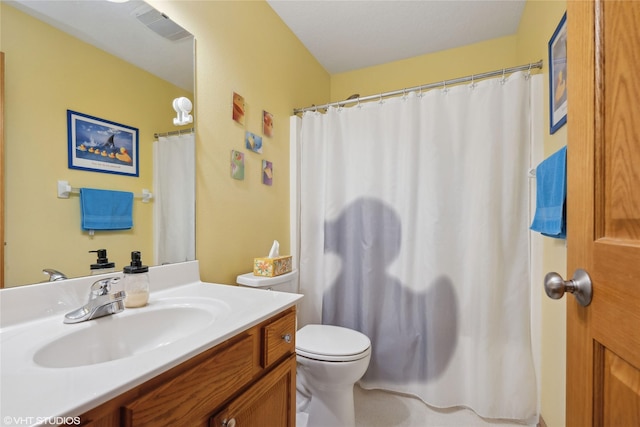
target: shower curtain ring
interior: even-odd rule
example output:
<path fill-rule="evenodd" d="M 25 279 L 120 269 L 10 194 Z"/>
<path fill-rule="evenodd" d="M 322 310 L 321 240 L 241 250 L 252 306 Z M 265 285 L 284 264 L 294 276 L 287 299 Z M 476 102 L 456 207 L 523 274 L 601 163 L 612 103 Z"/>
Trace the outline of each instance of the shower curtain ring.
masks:
<path fill-rule="evenodd" d="M 505 72 L 506 74 L 506 69 L 503 68 L 502 78 L 500 82 L 500 83 L 504 85 L 506 81 L 506 77 Z"/>
<path fill-rule="evenodd" d="M 379 96 L 379 104 L 383 104 L 384 103 L 382 97 L 382 93 L 380 93 Z"/>

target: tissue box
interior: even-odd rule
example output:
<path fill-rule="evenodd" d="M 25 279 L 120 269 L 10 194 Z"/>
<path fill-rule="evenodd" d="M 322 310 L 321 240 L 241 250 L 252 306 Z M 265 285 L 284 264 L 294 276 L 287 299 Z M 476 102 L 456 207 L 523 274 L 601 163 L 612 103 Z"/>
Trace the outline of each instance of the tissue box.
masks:
<path fill-rule="evenodd" d="M 272 277 L 284 274 L 292 271 L 292 256 L 281 256 L 274 258 L 254 258 L 254 264 L 253 275 L 260 276 Z"/>

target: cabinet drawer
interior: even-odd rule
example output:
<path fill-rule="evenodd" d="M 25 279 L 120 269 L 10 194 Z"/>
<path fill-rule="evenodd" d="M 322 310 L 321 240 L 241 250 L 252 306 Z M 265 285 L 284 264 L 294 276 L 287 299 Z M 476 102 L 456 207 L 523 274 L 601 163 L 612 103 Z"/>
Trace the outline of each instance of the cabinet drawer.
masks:
<path fill-rule="evenodd" d="M 262 335 L 262 367 L 267 368 L 284 356 L 295 352 L 295 325 L 296 323 L 295 310 L 291 309 L 287 314 L 280 318 L 263 326 Z"/>
<path fill-rule="evenodd" d="M 126 405 L 123 412 L 126 426 L 171 426 L 184 425 L 186 420 L 204 418 L 245 385 L 251 382 L 255 374 L 255 361 L 253 352 L 256 335 L 248 334 L 224 350 L 212 355 L 209 359 L 174 378 L 168 381 L 163 385 Z"/>

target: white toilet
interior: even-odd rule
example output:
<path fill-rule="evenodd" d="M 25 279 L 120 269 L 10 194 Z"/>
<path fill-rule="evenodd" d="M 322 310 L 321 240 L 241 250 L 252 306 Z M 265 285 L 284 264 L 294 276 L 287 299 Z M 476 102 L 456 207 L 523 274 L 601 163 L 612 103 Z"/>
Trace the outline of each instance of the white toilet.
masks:
<path fill-rule="evenodd" d="M 306 427 L 353 427 L 355 423 L 353 389 L 354 385 L 365 373 L 369 364 L 371 352 L 371 342 L 367 336 L 357 331 L 337 326 L 312 324 L 302 327 L 296 334 L 297 386 L 297 397 L 298 427 L 306 422 Z M 243 286 L 286 292 L 296 292 L 297 270 L 293 272 L 271 278 L 255 276 L 251 272 L 237 277 L 237 283 Z"/>

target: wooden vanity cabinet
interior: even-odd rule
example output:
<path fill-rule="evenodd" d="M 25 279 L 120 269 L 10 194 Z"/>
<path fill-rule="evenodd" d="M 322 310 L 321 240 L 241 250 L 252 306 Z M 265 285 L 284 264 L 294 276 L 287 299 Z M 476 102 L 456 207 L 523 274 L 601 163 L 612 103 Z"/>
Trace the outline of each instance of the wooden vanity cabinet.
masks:
<path fill-rule="evenodd" d="M 159 426 L 220 427 L 233 425 L 227 421 L 233 419 L 241 426 L 263 426 L 286 427 L 295 425 L 295 307 L 292 307 L 247 330 L 140 385 L 89 411 L 81 416 L 82 425 L 91 427 L 138 426 L 152 427 Z"/>

